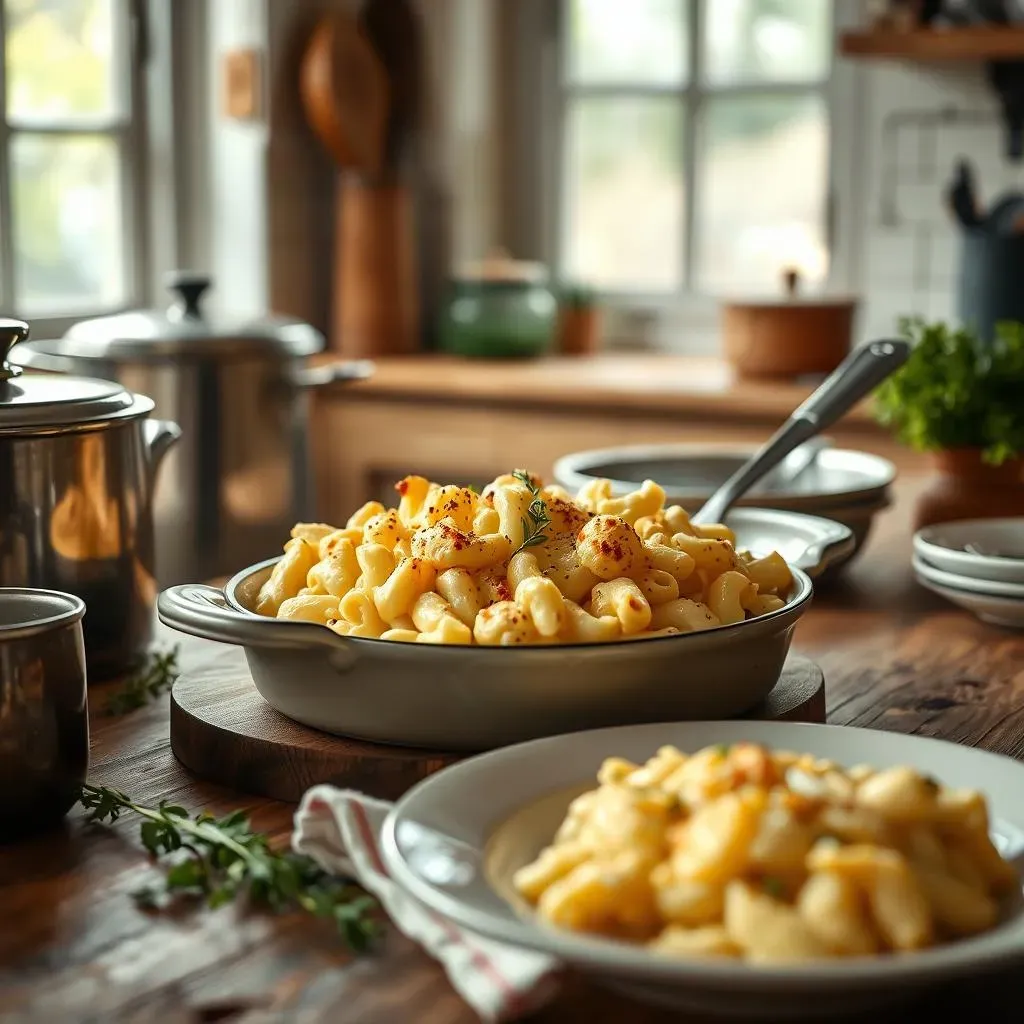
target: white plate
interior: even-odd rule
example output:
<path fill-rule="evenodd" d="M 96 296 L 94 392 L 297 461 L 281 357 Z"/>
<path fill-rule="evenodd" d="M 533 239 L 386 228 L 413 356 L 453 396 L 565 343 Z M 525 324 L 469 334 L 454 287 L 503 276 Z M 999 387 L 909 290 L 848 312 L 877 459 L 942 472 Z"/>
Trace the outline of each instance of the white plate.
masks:
<path fill-rule="evenodd" d="M 1014 629 L 1024 629 L 1024 600 L 984 594 L 945 585 L 930 578 L 919 571 L 916 576 L 921 585 L 975 615 L 980 619 L 991 624 Z"/>
<path fill-rule="evenodd" d="M 1024 584 L 1024 517 L 999 519 L 963 521 L 930 526 L 918 531 L 914 537 L 914 550 L 929 564 L 942 570 L 982 580 Z M 965 550 L 967 544 L 975 545 L 987 554 L 978 554 Z"/>
<path fill-rule="evenodd" d="M 410 790 L 388 815 L 382 838 L 385 859 L 398 884 L 442 915 L 484 936 L 549 953 L 608 984 L 650 1001 L 709 1012 L 754 1014 L 776 1020 L 866 1008 L 959 976 L 1024 960 L 1024 912 L 1019 905 L 1009 909 L 1005 923 L 987 934 L 911 955 L 869 957 L 790 966 L 754 967 L 733 961 L 679 960 L 656 957 L 638 946 L 551 929 L 518 912 L 500 895 L 515 870 L 532 859 L 549 842 L 573 794 L 591 786 L 603 758 L 615 755 L 642 762 L 667 742 L 689 751 L 711 744 L 753 740 L 774 748 L 809 752 L 844 764 L 911 765 L 946 784 L 978 788 L 990 798 L 993 838 L 1005 856 L 1014 860 L 1024 853 L 1024 764 L 982 751 L 935 740 L 870 730 L 783 722 L 698 722 L 633 726 L 578 733 L 513 746 L 470 759 L 436 773 Z"/>
<path fill-rule="evenodd" d="M 919 579 L 925 579 L 942 586 L 991 597 L 999 597 L 1024 603 L 1024 583 L 1011 583 L 980 579 L 974 577 L 940 569 L 929 563 L 919 555 L 915 555 L 912 560 L 912 566 Z"/>

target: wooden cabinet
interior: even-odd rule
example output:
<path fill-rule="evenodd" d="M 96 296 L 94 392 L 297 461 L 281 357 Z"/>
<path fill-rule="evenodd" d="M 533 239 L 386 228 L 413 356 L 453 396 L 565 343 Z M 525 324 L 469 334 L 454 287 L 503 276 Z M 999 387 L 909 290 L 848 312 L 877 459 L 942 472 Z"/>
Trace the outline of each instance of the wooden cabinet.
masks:
<path fill-rule="evenodd" d="M 482 483 L 519 466 L 550 477 L 555 459 L 574 451 L 651 443 L 682 443 L 755 445 L 765 440 L 810 391 L 808 386 L 734 383 L 715 361 L 663 356 L 582 360 L 555 359 L 523 364 L 483 363 L 424 357 L 390 360 L 380 365 L 375 380 L 322 394 L 315 409 L 313 447 L 317 477 L 319 513 L 326 521 L 338 521 L 364 500 L 393 498 L 393 483 L 411 471 L 445 482 Z M 875 425 L 866 410 L 858 409 L 828 432 L 838 445 L 872 451 L 905 465 L 916 460 Z"/>

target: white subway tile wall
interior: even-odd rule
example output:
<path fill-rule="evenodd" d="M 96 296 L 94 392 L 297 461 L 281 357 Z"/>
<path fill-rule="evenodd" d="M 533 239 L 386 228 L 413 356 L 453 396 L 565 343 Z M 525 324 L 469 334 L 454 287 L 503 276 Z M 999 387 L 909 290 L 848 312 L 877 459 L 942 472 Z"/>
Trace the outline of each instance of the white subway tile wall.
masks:
<path fill-rule="evenodd" d="M 944 193 L 958 158 L 967 157 L 975 172 L 979 196 L 985 204 L 1008 188 L 1024 186 L 1024 164 L 1015 164 L 1005 158 L 1005 140 L 997 98 L 986 81 L 982 67 L 947 65 L 933 67 L 892 64 L 870 64 L 860 70 L 860 130 L 863 134 L 863 209 L 854 221 L 863 233 L 856 248 L 860 259 L 855 289 L 864 297 L 857 332 L 862 340 L 891 333 L 899 315 L 917 315 L 937 319 L 954 319 L 960 229 L 945 204 Z"/>

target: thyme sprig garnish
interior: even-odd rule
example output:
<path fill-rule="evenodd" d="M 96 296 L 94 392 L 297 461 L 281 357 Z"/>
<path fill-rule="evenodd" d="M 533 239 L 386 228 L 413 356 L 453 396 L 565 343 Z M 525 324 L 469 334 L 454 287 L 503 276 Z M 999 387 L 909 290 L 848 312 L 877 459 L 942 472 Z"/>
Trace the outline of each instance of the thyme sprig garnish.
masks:
<path fill-rule="evenodd" d="M 165 651 L 155 651 L 146 655 L 141 665 L 111 696 L 106 704 L 105 711 L 108 716 L 118 716 L 144 706 L 161 694 L 170 690 L 179 674 L 178 663 L 179 645 Z"/>
<path fill-rule="evenodd" d="M 155 809 L 137 804 L 119 790 L 85 784 L 80 793 L 80 803 L 90 812 L 89 820 L 114 823 L 125 810 L 142 816 L 140 834 L 143 845 L 154 858 L 166 858 L 163 885 L 147 886 L 132 894 L 137 903 L 145 909 L 160 909 L 177 899 L 198 900 L 215 909 L 243 895 L 253 905 L 275 912 L 299 909 L 315 916 L 332 919 L 352 950 L 366 950 L 379 925 L 373 912 L 377 902 L 350 883 L 327 874 L 311 858 L 288 851 L 278 852 L 271 849 L 267 835 L 252 831 L 246 813 L 240 809 L 218 819 L 206 812 L 191 816 L 185 808 L 163 802 Z"/>
<path fill-rule="evenodd" d="M 528 488 L 533 498 L 521 523 L 524 540 L 513 553 L 513 555 L 525 549 L 543 544 L 550 538 L 544 531 L 551 523 L 549 511 L 540 491 L 526 471 L 517 469 L 513 471 L 512 476 L 518 481 Z"/>

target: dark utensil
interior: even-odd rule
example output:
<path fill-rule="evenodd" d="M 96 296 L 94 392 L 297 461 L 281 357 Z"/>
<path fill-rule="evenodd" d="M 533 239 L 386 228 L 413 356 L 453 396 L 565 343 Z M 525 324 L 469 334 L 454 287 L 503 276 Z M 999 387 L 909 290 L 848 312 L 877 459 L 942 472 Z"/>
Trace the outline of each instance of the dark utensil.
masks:
<path fill-rule="evenodd" d="M 418 16 L 407 0 L 367 0 L 358 16 L 359 25 L 383 65 L 388 78 L 390 103 L 384 152 L 384 166 L 392 171 L 399 168 L 405 159 L 421 117 L 423 97 L 423 54 L 422 29 Z"/>
<path fill-rule="evenodd" d="M 719 523 L 732 505 L 798 446 L 807 442 L 836 421 L 856 403 L 886 379 L 905 362 L 910 352 L 909 343 L 899 340 L 881 340 L 869 343 L 855 350 L 844 361 L 787 420 L 754 455 L 719 487 L 691 519 L 694 524 Z"/>
<path fill-rule="evenodd" d="M 953 179 L 946 193 L 947 201 L 953 213 L 962 226 L 969 228 L 978 227 L 982 222 L 976 195 L 976 188 L 973 170 L 967 160 L 960 159 L 956 165 Z"/>

